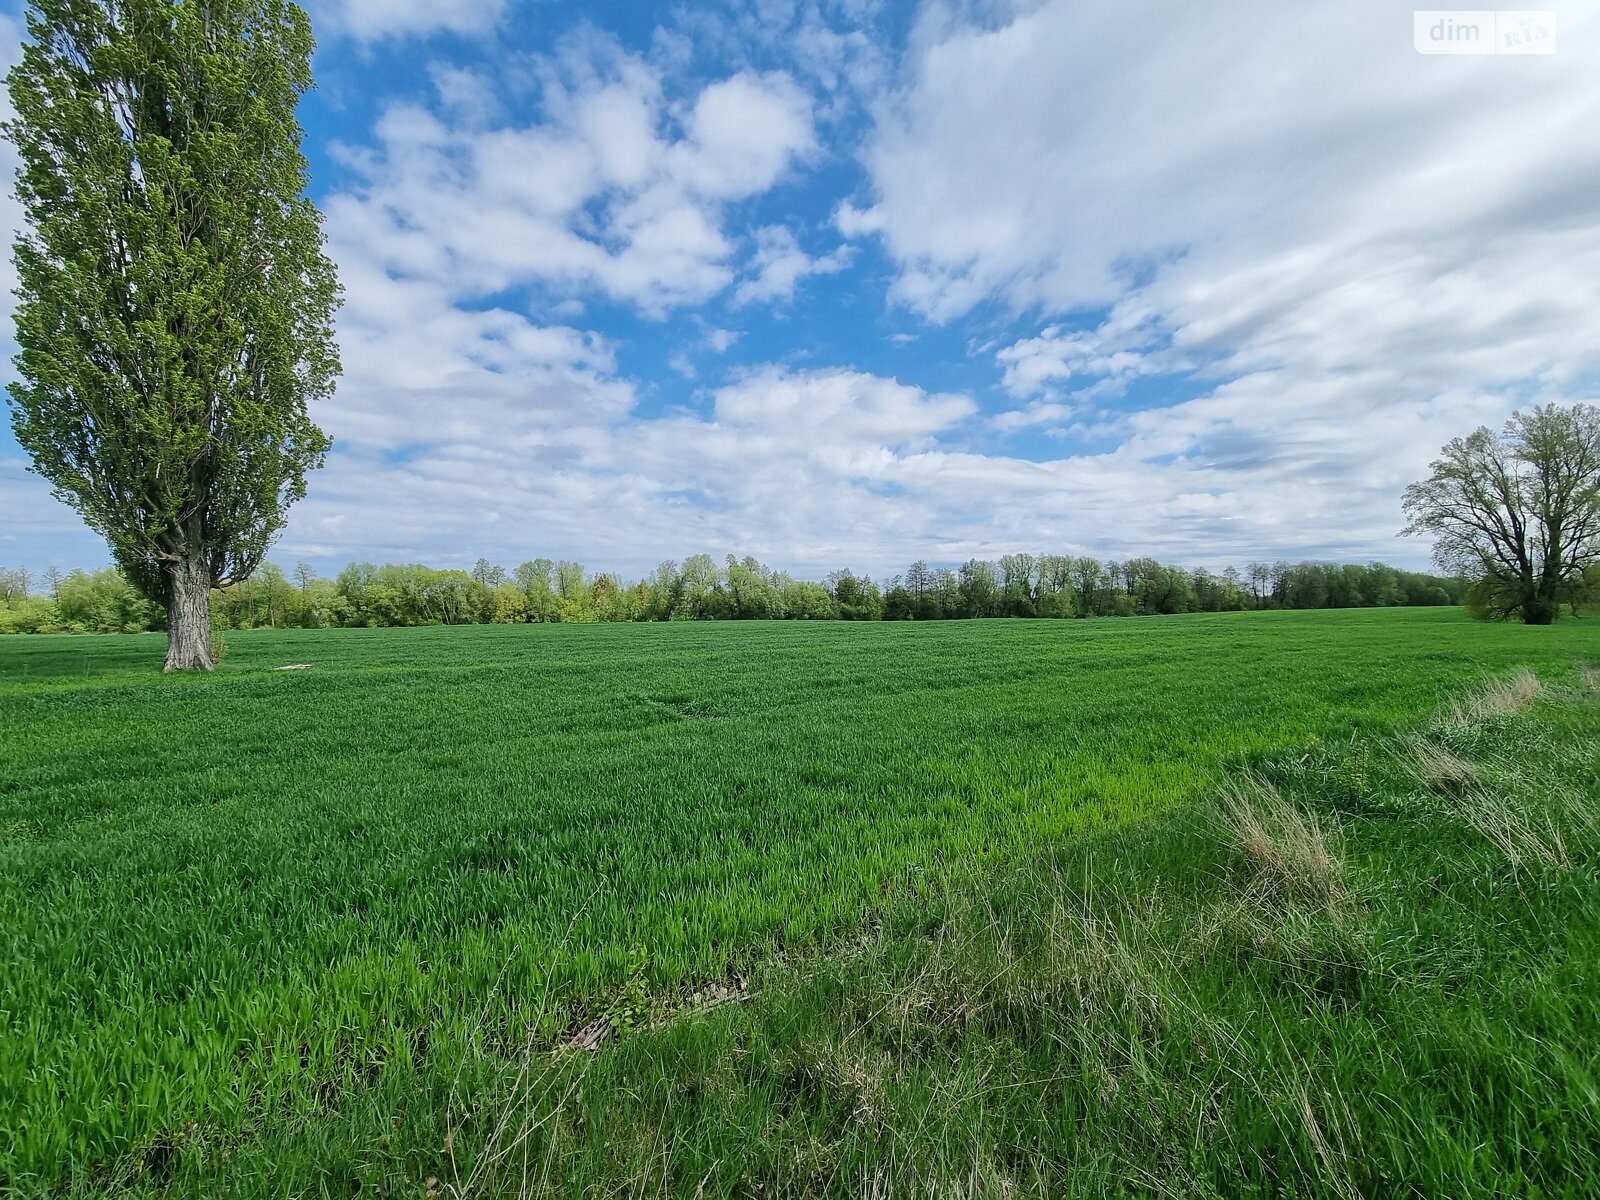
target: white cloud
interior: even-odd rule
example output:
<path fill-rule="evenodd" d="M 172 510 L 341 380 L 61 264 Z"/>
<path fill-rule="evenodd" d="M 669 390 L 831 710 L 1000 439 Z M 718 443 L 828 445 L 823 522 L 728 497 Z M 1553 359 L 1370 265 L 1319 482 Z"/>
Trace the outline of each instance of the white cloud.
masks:
<path fill-rule="evenodd" d="M 1096 329 L 1070 330 L 1060 326 L 1047 326 L 1038 336 L 1023 339 L 998 351 L 995 357 L 1004 369 L 1002 385 L 1016 397 L 1044 396 L 1057 397 L 1072 380 L 1094 380 L 1093 384 L 1078 391 L 1079 399 L 1117 393 L 1130 381 L 1141 376 L 1182 370 L 1191 365 L 1162 345 L 1156 331 L 1149 326 L 1147 311 L 1123 304 Z"/>
<path fill-rule="evenodd" d="M 429 74 L 443 111 L 460 123 L 472 127 L 486 126 L 501 116 L 503 109 L 491 79 L 480 71 L 439 63 L 429 67 Z"/>
<path fill-rule="evenodd" d="M 500 21 L 507 7 L 507 0 L 322 0 L 312 8 L 320 23 L 359 41 L 371 41 L 392 37 L 424 35 L 437 33 L 478 34 L 489 31 Z"/>
<path fill-rule="evenodd" d="M 389 375 L 360 384 L 334 432 L 345 439 L 305 502 L 294 510 L 281 556 L 334 556 L 354 544 L 378 559 L 468 563 L 480 554 L 514 560 L 540 553 L 572 556 L 640 574 L 661 557 L 715 549 L 761 554 L 788 565 L 828 570 L 842 559 L 877 570 L 896 559 L 883 544 L 927 536 L 931 512 L 943 504 L 937 470 L 917 465 L 937 455 L 937 441 L 973 416 L 973 401 L 846 369 L 800 371 L 764 366 L 711 393 L 711 412 L 644 419 L 631 412 L 632 390 L 596 368 L 584 346 L 555 339 L 532 347 L 507 380 L 471 363 L 479 331 L 463 327 L 454 353 L 415 363 L 425 378 L 396 395 Z M 376 356 L 402 356 L 392 374 L 410 373 L 403 346 L 383 343 L 353 363 L 353 376 L 367 377 Z M 428 441 L 412 446 L 406 431 L 422 431 Z M 543 384 L 528 398 L 529 379 Z"/>
<path fill-rule="evenodd" d="M 741 63 L 757 58 L 779 58 L 790 63 L 793 71 L 821 98 L 821 117 L 829 120 L 846 118 L 856 111 L 860 97 L 876 94 L 892 68 L 890 48 L 895 38 L 883 27 L 893 19 L 895 9 L 872 0 L 764 0 L 752 5 L 678 5 L 672 13 L 673 31 L 656 30 L 656 42 L 672 46 L 678 56 L 687 61 L 692 49 L 712 60 Z"/>
<path fill-rule="evenodd" d="M 340 258 L 367 259 L 393 274 L 432 281 L 462 299 L 536 282 L 559 291 L 596 291 L 656 314 L 715 295 L 732 280 L 733 241 L 723 229 L 725 206 L 767 191 L 814 145 L 808 99 L 783 73 L 745 73 L 705 86 L 675 125 L 657 73 L 643 61 L 602 42 L 588 59 L 571 52 L 561 67 L 547 63 L 542 122 L 446 124 L 437 113 L 413 105 L 390 108 L 377 125 L 377 149 L 345 151 L 362 184 L 328 202 L 329 228 Z M 457 75 L 440 75 L 441 90 L 457 105 L 473 93 Z"/>
<path fill-rule="evenodd" d="M 992 422 L 1003 431 L 1097 421 L 1137 470 L 1126 482 L 1130 510 L 1111 519 L 1125 532 L 1141 528 L 1142 502 L 1189 478 L 1186 494 L 1234 495 L 1233 509 L 1189 505 L 1168 536 L 1150 527 L 1151 546 L 1174 540 L 1190 520 L 1209 526 L 1219 545 L 1280 542 L 1292 530 L 1306 548 L 1378 550 L 1398 523 L 1398 493 L 1449 436 L 1502 416 L 1529 397 L 1579 398 L 1600 354 L 1591 330 L 1600 295 L 1600 98 L 1587 54 L 1569 51 L 1600 36 L 1600 10 L 1563 10 L 1561 53 L 1540 59 L 1424 58 L 1411 50 L 1409 25 L 1390 4 L 1288 5 L 1252 0 L 1237 5 L 1167 9 L 1050 0 L 971 12 L 941 5 L 924 11 L 898 91 L 882 99 L 864 158 L 873 182 L 870 203 L 839 205 L 834 220 L 845 236 L 877 235 L 898 265 L 894 298 L 937 321 L 955 321 L 990 299 L 1044 327 L 997 352 L 1005 388 L 1029 404 Z M 1194 369 L 1204 395 L 1121 419 L 1090 413 L 1090 401 L 1121 391 L 1140 375 Z"/>
<path fill-rule="evenodd" d="M 875 455 L 885 448 L 924 447 L 933 436 L 972 416 L 976 408 L 969 397 L 955 394 L 931 394 L 891 379 L 843 369 L 789 372 L 768 365 L 715 393 L 715 420 L 723 426 L 766 433 L 782 433 L 814 449 Z"/>
<path fill-rule="evenodd" d="M 749 264 L 754 274 L 739 285 L 733 298 L 737 304 L 786 302 L 792 298 L 800 281 L 811 276 L 835 273 L 848 266 L 851 256 L 850 247 L 841 246 L 826 255 L 813 257 L 801 249 L 793 233 L 785 226 L 769 226 L 756 230 L 756 249 Z"/>
<path fill-rule="evenodd" d="M 810 98 L 783 72 L 756 75 L 746 72 L 704 88 L 685 122 L 688 140 L 671 148 L 672 167 L 688 189 L 708 198 L 741 198 L 763 192 L 784 172 L 792 158 L 814 149 Z"/>

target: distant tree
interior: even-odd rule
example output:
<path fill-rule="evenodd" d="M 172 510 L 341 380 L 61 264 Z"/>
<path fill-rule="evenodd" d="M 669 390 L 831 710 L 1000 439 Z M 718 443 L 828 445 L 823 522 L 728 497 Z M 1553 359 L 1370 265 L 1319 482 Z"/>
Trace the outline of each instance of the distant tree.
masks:
<path fill-rule="evenodd" d="M 847 568 L 830 573 L 825 581 L 833 596 L 841 619 L 848 620 L 876 620 L 885 616 L 885 599 L 879 587 L 868 576 L 857 576 Z"/>
<path fill-rule="evenodd" d="M 514 584 L 524 593 L 526 617 L 528 621 L 543 622 L 553 620 L 555 616 L 555 594 L 552 579 L 555 564 L 545 557 L 519 564 L 513 571 Z"/>
<path fill-rule="evenodd" d="M 652 620 L 668 620 L 677 608 L 682 595 L 682 577 L 676 561 L 669 560 L 660 564 L 645 582 L 648 590 L 648 599 L 644 609 L 645 618 Z"/>
<path fill-rule="evenodd" d="M 896 576 L 885 591 L 867 577 L 836 570 L 822 583 L 797 580 L 748 556 L 719 566 L 708 556 L 698 554 L 683 564 L 664 563 L 648 578 L 629 585 L 612 573 L 587 574 L 577 562 L 557 564 L 543 558 L 519 565 L 512 581 L 489 587 L 471 573 L 412 564 L 350 564 L 333 580 L 317 579 L 305 564 L 297 564 L 294 587 L 278 566 L 267 562 L 250 577 L 213 595 L 213 613 L 222 628 L 409 626 L 435 624 L 726 619 L 932 619 L 1029 614 L 1006 605 L 999 565 L 971 559 L 960 571 L 929 567 L 920 603 Z M 1118 565 L 1118 578 L 1133 580 L 1134 594 L 1112 584 L 1110 571 L 1095 559 L 1039 558 L 1033 571 L 1036 617 L 1117 616 L 1186 611 L 1229 611 L 1251 601 L 1230 576 L 1164 565 L 1153 559 L 1131 559 Z M 130 631 L 163 628 L 164 613 L 115 569 L 94 573 L 74 572 L 60 581 L 50 597 L 22 595 L 17 572 L 0 571 L 0 633 Z M 1436 605 L 1461 603 L 1466 581 L 1405 571 L 1378 564 L 1279 563 L 1274 570 L 1287 604 L 1310 603 L 1324 595 L 1329 603 Z M 1599 563 L 1563 591 L 1562 601 L 1576 612 L 1600 607 Z M 1339 591 L 1318 592 L 1319 581 L 1339 581 Z"/>
<path fill-rule="evenodd" d="M 29 596 L 5 606 L 0 606 L 0 633 L 24 633 L 61 632 L 66 630 L 55 600 L 41 596 Z"/>
<path fill-rule="evenodd" d="M 1434 536 L 1434 557 L 1441 567 L 1473 580 L 1468 602 L 1474 614 L 1493 619 L 1519 618 L 1529 625 L 1548 625 L 1558 617 L 1561 603 L 1600 559 L 1600 406 L 1580 404 L 1564 407 L 1549 405 L 1514 415 L 1499 434 L 1485 427 L 1445 445 L 1428 478 L 1407 488 L 1403 506 L 1410 519 L 1405 534 Z"/>
<path fill-rule="evenodd" d="M 911 565 L 902 584 L 911 597 L 914 605 L 921 605 L 928 597 L 933 588 L 933 570 L 925 560 L 919 560 Z"/>
<path fill-rule="evenodd" d="M 1083 616 L 1106 615 L 1111 581 L 1104 565 L 1092 557 L 1080 556 L 1069 559 L 1067 567 L 1067 586 L 1074 595 L 1076 612 Z"/>
<path fill-rule="evenodd" d="M 1033 555 L 1024 553 L 1003 555 L 1000 560 L 1002 600 L 1007 616 L 1031 617 L 1036 615 L 1037 607 L 1036 577 L 1037 563 Z"/>
<path fill-rule="evenodd" d="M 472 578 L 486 588 L 495 588 L 506 582 L 506 573 L 504 568 L 490 563 L 487 559 L 480 557 L 476 562 L 471 572 Z"/>
<path fill-rule="evenodd" d="M 26 598 L 29 593 L 30 576 L 26 568 L 17 568 L 13 569 L 0 569 L 0 603 L 9 606 Z"/>
<path fill-rule="evenodd" d="M 1069 580 L 1070 558 L 1062 555 L 1040 555 L 1037 566 L 1039 588 L 1041 593 L 1049 591 L 1061 591 L 1067 588 Z"/>
<path fill-rule="evenodd" d="M 883 592 L 883 619 L 891 621 L 908 620 L 915 616 L 917 604 L 911 593 L 897 577 L 892 577 Z"/>
<path fill-rule="evenodd" d="M 731 616 L 736 619 L 775 619 L 784 615 L 781 594 L 770 573 L 760 562 L 749 556 L 741 562 L 732 555 L 727 555 L 725 574 Z"/>
<path fill-rule="evenodd" d="M 1253 607 L 1260 609 L 1271 594 L 1272 568 L 1264 562 L 1254 561 L 1247 564 L 1246 577 Z"/>
<path fill-rule="evenodd" d="M 958 579 L 955 572 L 946 567 L 933 571 L 930 581 L 930 591 L 924 602 L 924 610 L 920 615 L 927 619 L 945 619 L 956 618 L 961 615 L 961 596 Z"/>
<path fill-rule="evenodd" d="M 555 565 L 555 592 L 560 599 L 575 601 L 585 598 L 588 593 L 583 565 L 575 561 L 563 560 Z"/>
<path fill-rule="evenodd" d="M 1594 564 L 1587 568 L 1582 579 L 1570 589 L 1568 598 L 1574 616 L 1582 612 L 1594 612 L 1600 609 L 1600 564 Z"/>
<path fill-rule="evenodd" d="M 268 562 L 263 564 L 254 577 L 259 584 L 262 601 L 265 607 L 265 623 L 271 627 L 280 627 L 285 623 L 284 619 L 288 603 L 292 595 L 292 589 L 281 568 L 276 564 Z"/>
<path fill-rule="evenodd" d="M 960 596 L 961 615 L 971 618 L 979 618 L 993 616 L 998 605 L 999 579 L 993 563 L 974 558 L 969 560 L 958 569 L 958 585 Z"/>
<path fill-rule="evenodd" d="M 679 578 L 679 596 L 672 612 L 672 619 L 724 619 L 731 615 L 731 605 L 723 583 L 723 572 L 709 554 L 695 554 L 684 560 Z"/>
<path fill-rule="evenodd" d="M 804 620 L 830 620 L 838 617 L 838 607 L 833 595 L 826 587 L 819 583 L 791 580 L 783 588 L 781 594 L 783 613 L 786 618 Z"/>
<path fill-rule="evenodd" d="M 591 595 L 597 620 L 607 622 L 618 622 L 639 620 L 644 618 L 649 598 L 648 586 L 636 584 L 631 587 L 625 586 L 621 579 L 613 574 L 603 573 L 595 576 L 591 584 Z"/>
<path fill-rule="evenodd" d="M 161 627 L 160 609 L 139 591 L 122 572 L 113 567 L 92 573 L 76 570 L 62 578 L 57 605 L 65 627 L 74 631 L 110 633 L 147 631 Z"/>
<path fill-rule="evenodd" d="M 245 579 L 255 570 L 330 443 L 306 408 L 330 393 L 339 367 L 331 325 L 338 290 L 316 210 L 306 197 L 307 171 L 294 107 L 310 85 L 311 26 L 303 10 L 285 0 L 31 0 L 28 43 L 7 81 L 17 116 L 4 129 L 20 154 L 17 191 L 27 222 L 16 243 L 18 376 L 11 388 L 14 428 L 33 465 L 106 541 L 129 579 L 169 612 L 167 670 L 210 669 L 210 590 Z"/>
<path fill-rule="evenodd" d="M 481 594 L 482 589 L 469 573 L 458 570 L 432 571 L 422 567 L 416 577 L 428 604 L 437 606 L 440 620 L 447 625 L 476 623 L 481 617 L 483 605 Z"/>
<path fill-rule="evenodd" d="M 1239 585 L 1239 573 L 1230 567 L 1220 576 L 1199 568 L 1191 572 L 1191 588 L 1197 610 L 1212 612 L 1237 610 L 1245 606 L 1247 599 Z"/>
<path fill-rule="evenodd" d="M 1327 570 L 1323 564 L 1310 562 L 1297 564 L 1282 564 L 1279 575 L 1278 592 L 1279 598 L 1284 607 L 1295 609 L 1321 609 L 1329 606 L 1329 594 Z"/>
<path fill-rule="evenodd" d="M 1367 564 L 1360 588 L 1362 606 L 1381 607 L 1403 604 L 1405 598 L 1400 586 L 1400 578 L 1396 570 L 1381 563 Z"/>

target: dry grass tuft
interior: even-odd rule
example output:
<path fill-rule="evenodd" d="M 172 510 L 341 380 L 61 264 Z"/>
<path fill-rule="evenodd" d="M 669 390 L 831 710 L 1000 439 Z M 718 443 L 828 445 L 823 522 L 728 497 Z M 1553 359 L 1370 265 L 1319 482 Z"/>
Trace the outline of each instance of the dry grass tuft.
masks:
<path fill-rule="evenodd" d="M 1561 833 L 1547 814 L 1537 817 L 1521 812 L 1511 803 L 1488 792 L 1477 790 L 1462 798 L 1460 813 L 1471 827 L 1496 846 L 1514 867 L 1537 866 L 1563 871 L 1571 870 L 1571 858 Z"/>
<path fill-rule="evenodd" d="M 1089 905 L 1054 904 L 1046 921 L 1047 962 L 1040 974 L 1052 997 L 1046 1002 L 1059 1003 L 1059 997 L 1067 997 L 1087 1021 L 1115 1013 L 1133 1017 L 1141 1029 L 1156 1030 L 1166 1023 L 1174 999 L 1160 977 L 1164 965 L 1148 930 L 1159 917 L 1154 901 L 1148 907 L 1124 906 L 1121 911 L 1125 928 L 1094 912 Z"/>
<path fill-rule="evenodd" d="M 1273 785 L 1248 772 L 1223 784 L 1222 802 L 1226 831 L 1233 845 L 1254 869 L 1256 890 L 1280 897 L 1333 904 L 1344 898 L 1343 864 L 1330 845 L 1332 835 L 1315 817 L 1288 803 Z"/>
<path fill-rule="evenodd" d="M 1543 693 L 1543 686 L 1537 676 L 1528 667 L 1521 667 L 1508 676 L 1494 681 L 1466 696 L 1452 700 L 1446 712 L 1446 719 L 1453 724 L 1476 724 L 1488 720 L 1520 714 L 1537 702 Z"/>
<path fill-rule="evenodd" d="M 806 1072 L 825 1094 L 850 1108 L 851 1120 L 864 1128 L 874 1130 L 881 1128 L 886 1113 L 888 1084 L 893 1071 L 893 1061 L 883 1053 L 848 1044 L 829 1046 L 806 1066 Z"/>
<path fill-rule="evenodd" d="M 1433 791 L 1446 795 L 1457 795 L 1478 780 L 1480 772 L 1477 766 L 1435 742 L 1420 737 L 1410 741 L 1410 755 L 1401 759 L 1405 768 L 1419 783 Z"/>
<path fill-rule="evenodd" d="M 1353 1179 L 1351 1143 L 1354 1139 L 1355 1124 L 1347 1105 L 1331 1096 L 1325 1096 L 1322 1117 L 1318 1115 L 1308 1088 L 1303 1085 L 1297 1089 L 1301 1122 L 1305 1133 L 1326 1172 L 1325 1181 L 1330 1190 L 1342 1200 L 1358 1200 L 1361 1194 Z"/>

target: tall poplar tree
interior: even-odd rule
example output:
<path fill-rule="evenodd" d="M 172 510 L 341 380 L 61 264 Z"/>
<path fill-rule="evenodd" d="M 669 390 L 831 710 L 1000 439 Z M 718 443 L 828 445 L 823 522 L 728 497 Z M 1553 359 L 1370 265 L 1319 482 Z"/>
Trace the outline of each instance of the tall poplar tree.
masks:
<path fill-rule="evenodd" d="M 106 539 L 119 566 L 168 613 L 168 671 L 211 668 L 209 590 L 246 579 L 257 566 L 331 443 L 308 415 L 308 404 L 330 394 L 340 368 L 331 328 L 339 291 L 316 209 L 306 196 L 307 170 L 295 108 L 311 85 L 312 34 L 306 13 L 288 0 L 33 0 L 28 17 L 30 41 L 7 80 L 16 116 L 4 130 L 21 154 L 16 188 L 28 220 L 16 243 L 18 382 L 11 387 L 14 429 L 38 472 Z"/>

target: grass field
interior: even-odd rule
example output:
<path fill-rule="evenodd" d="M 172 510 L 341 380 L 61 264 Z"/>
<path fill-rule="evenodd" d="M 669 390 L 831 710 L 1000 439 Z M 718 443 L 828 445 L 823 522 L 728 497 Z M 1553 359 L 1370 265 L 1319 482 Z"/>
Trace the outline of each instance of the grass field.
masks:
<path fill-rule="evenodd" d="M 1549 630 L 1471 624 L 1456 609 L 1212 615 L 1141 621 L 504 627 L 232 634 L 225 666 L 212 678 L 162 678 L 159 637 L 0 639 L 0 902 L 6 915 L 0 1046 L 0 1179 L 15 1192 L 102 1194 L 123 1185 L 206 1194 L 245 1163 L 264 1194 L 422 1194 L 450 1159 L 447 1106 L 540 1047 L 603 1013 L 621 1025 L 662 998 L 862 929 L 909 904 L 931 906 L 1134 818 L 1176 811 L 1213 790 L 1220 771 L 1314 745 L 1337 746 L 1424 719 L 1444 697 L 1526 664 L 1555 679 L 1600 658 L 1600 623 L 1564 622 Z M 846 1186 L 867 1176 L 795 1174 L 807 1190 Z"/>

